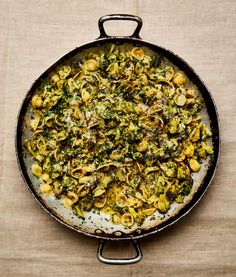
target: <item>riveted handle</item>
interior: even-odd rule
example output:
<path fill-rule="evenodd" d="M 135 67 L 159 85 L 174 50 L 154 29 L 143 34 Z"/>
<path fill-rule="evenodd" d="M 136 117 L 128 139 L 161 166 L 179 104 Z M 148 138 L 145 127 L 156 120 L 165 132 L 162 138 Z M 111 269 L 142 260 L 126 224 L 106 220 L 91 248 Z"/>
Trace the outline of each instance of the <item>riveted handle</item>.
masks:
<path fill-rule="evenodd" d="M 114 265 L 124 265 L 133 264 L 139 262 L 142 258 L 142 254 L 141 249 L 139 245 L 138 240 L 132 240 L 134 248 L 135 248 L 136 252 L 136 256 L 132 258 L 118 259 L 116 259 L 104 257 L 102 253 L 103 253 L 104 246 L 106 242 L 105 240 L 101 239 L 100 238 L 99 242 L 97 254 L 98 260 L 103 263 Z"/>
<path fill-rule="evenodd" d="M 100 35 L 99 38 L 106 38 L 110 37 L 110 36 L 106 34 L 104 27 L 104 22 L 112 20 L 124 20 L 133 21 L 137 22 L 137 26 L 132 35 L 128 37 L 135 38 L 141 39 L 140 38 L 139 33 L 141 29 L 143 22 L 142 24 L 142 19 L 138 16 L 126 14 L 112 14 L 110 15 L 106 15 L 100 18 L 98 22 L 98 26 L 100 31 Z"/>

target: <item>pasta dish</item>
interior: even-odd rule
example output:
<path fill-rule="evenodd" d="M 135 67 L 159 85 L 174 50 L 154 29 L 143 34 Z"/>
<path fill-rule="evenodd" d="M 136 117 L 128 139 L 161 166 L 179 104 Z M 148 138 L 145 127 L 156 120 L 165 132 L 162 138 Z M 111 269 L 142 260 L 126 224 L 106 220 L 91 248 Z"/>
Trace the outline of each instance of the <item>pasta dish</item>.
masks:
<path fill-rule="evenodd" d="M 42 85 L 31 100 L 33 116 L 30 123 L 32 132 L 31 138 L 25 140 L 25 146 L 33 158 L 32 171 L 35 176 L 40 179 L 42 193 L 48 196 L 53 195 L 79 217 L 84 217 L 86 211 L 94 209 L 110 215 L 110 220 L 115 224 L 121 224 L 128 228 L 136 224 L 141 225 L 145 219 L 157 211 L 162 214 L 167 213 L 173 202 L 182 203 L 191 191 L 193 183 L 192 174 L 200 170 L 202 161 L 214 154 L 208 138 L 212 135 L 210 128 L 202 121 L 201 112 L 205 105 L 198 91 L 191 83 L 185 74 L 176 68 L 169 62 L 155 54 L 146 53 L 142 48 L 136 47 L 124 51 L 120 46 L 112 45 L 108 51 L 90 52 L 83 58 L 60 66 Z"/>

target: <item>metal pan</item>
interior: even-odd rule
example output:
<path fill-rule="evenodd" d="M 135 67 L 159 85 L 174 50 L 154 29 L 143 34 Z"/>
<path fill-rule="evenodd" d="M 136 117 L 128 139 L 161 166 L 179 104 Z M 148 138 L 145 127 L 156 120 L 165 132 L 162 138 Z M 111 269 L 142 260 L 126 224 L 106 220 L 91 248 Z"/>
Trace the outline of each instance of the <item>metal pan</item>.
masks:
<path fill-rule="evenodd" d="M 63 57 L 43 73 L 34 83 L 22 103 L 18 117 L 16 133 L 16 153 L 19 166 L 22 176 L 30 191 L 41 207 L 55 219 L 66 226 L 76 231 L 92 237 L 99 239 L 99 243 L 97 256 L 101 262 L 109 264 L 129 264 L 139 262 L 142 258 L 142 254 L 138 242 L 141 238 L 158 232 L 171 225 L 187 214 L 199 201 L 209 186 L 214 176 L 219 157 L 219 145 L 220 147 L 218 117 L 214 102 L 210 93 L 199 77 L 189 65 L 181 58 L 172 52 L 166 49 L 142 40 L 139 35 L 142 25 L 142 21 L 140 17 L 131 15 L 118 14 L 104 16 L 99 19 L 98 24 L 100 35 L 98 39 L 74 49 Z M 149 49 L 166 58 L 186 74 L 189 79 L 199 90 L 205 102 L 206 108 L 206 114 L 213 134 L 212 139 L 212 143 L 214 150 L 214 156 L 208 163 L 207 169 L 193 182 L 198 182 L 195 191 L 189 200 L 175 212 L 167 215 L 165 220 L 149 223 L 138 228 L 128 229 L 116 229 L 104 218 L 100 215 L 92 214 L 85 221 L 81 222 L 72 212 L 67 209 L 63 208 L 59 201 L 52 198 L 44 197 L 41 193 L 39 187 L 39 181 L 35 178 L 31 172 L 32 159 L 23 147 L 23 141 L 29 134 L 29 126 L 28 122 L 31 115 L 30 100 L 42 83 L 49 75 L 53 71 L 62 64 L 78 55 L 84 51 L 95 51 L 104 47 L 111 43 L 122 45 L 139 46 Z M 104 245 L 107 240 L 130 240 L 133 242 L 137 255 L 130 259 L 117 259 L 107 258 L 102 255 L 103 251 Z M 121 36 L 108 36 L 104 29 L 104 22 L 109 20 L 129 20 L 137 22 L 137 27 L 132 35 L 127 37 Z"/>

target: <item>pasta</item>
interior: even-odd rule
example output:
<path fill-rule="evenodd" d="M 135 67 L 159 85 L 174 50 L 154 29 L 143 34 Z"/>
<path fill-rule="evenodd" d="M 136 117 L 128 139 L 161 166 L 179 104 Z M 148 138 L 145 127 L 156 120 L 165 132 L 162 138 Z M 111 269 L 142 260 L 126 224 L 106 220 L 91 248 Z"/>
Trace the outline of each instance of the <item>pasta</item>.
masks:
<path fill-rule="evenodd" d="M 130 50 L 122 50 L 119 46 L 112 45 L 109 51 L 102 51 L 98 53 L 90 53 L 78 62 L 73 61 L 58 68 L 41 87 L 32 100 L 33 117 L 30 124 L 32 132 L 31 138 L 25 141 L 25 146 L 34 159 L 31 172 L 41 181 L 41 190 L 46 196 L 53 195 L 61 201 L 66 208 L 72 209 L 78 217 L 85 217 L 84 212 L 93 209 L 110 214 L 111 221 L 115 224 L 121 224 L 128 228 L 135 224 L 141 225 L 145 219 L 157 211 L 163 214 L 167 213 L 173 202 L 182 203 L 185 197 L 190 194 L 193 183 L 192 173 L 200 171 L 201 161 L 214 154 L 213 149 L 206 140 L 212 135 L 210 129 L 203 122 L 201 115 L 204 103 L 196 89 L 191 85 L 186 76 L 167 61 L 155 54 L 148 54 L 141 48 L 135 47 Z"/>

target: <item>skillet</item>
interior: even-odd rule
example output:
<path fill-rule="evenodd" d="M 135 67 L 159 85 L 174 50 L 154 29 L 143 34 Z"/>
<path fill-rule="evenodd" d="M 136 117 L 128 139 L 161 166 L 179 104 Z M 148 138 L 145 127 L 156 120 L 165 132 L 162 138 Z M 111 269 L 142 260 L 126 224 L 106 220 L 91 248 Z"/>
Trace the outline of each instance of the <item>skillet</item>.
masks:
<path fill-rule="evenodd" d="M 99 19 L 98 24 L 100 35 L 97 39 L 89 43 L 83 45 L 73 50 L 64 56 L 43 73 L 34 83 L 24 99 L 21 106 L 17 121 L 16 136 L 16 153 L 19 167 L 24 180 L 33 196 L 45 211 L 58 221 L 68 227 L 78 232 L 98 239 L 99 241 L 97 256 L 101 262 L 109 264 L 129 264 L 139 262 L 142 258 L 142 253 L 139 244 L 139 240 L 149 235 L 152 235 L 175 223 L 184 216 L 197 204 L 204 194 L 209 186 L 214 176 L 219 157 L 219 150 L 220 144 L 219 133 L 218 116 L 213 99 L 209 91 L 199 77 L 190 66 L 181 58 L 169 50 L 140 39 L 139 33 L 142 27 L 142 20 L 139 16 L 121 14 L 105 15 Z M 172 63 L 185 73 L 188 78 L 198 89 L 205 103 L 209 123 L 212 133 L 212 144 L 214 151 L 214 155 L 210 161 L 207 168 L 201 177 L 197 189 L 190 200 L 176 213 L 174 213 L 165 220 L 159 223 L 146 225 L 145 228 L 137 228 L 130 230 L 123 230 L 115 229 L 107 221 L 93 213 L 86 221 L 81 222 L 72 212 L 65 209 L 54 199 L 44 197 L 40 191 L 38 181 L 33 175 L 31 171 L 32 159 L 25 149 L 23 145 L 24 140 L 29 136 L 28 125 L 27 123 L 31 115 L 30 103 L 34 94 L 51 72 L 64 63 L 78 55 L 84 51 L 101 49 L 112 43 L 119 45 L 128 45 L 142 47 L 149 49 L 168 59 Z M 136 256 L 129 259 L 115 259 L 104 257 L 103 254 L 104 245 L 109 240 L 132 240 L 136 252 Z M 106 34 L 104 27 L 104 23 L 110 20 L 122 20 L 135 21 L 137 25 L 132 35 L 127 37 L 121 36 L 110 36 Z"/>

